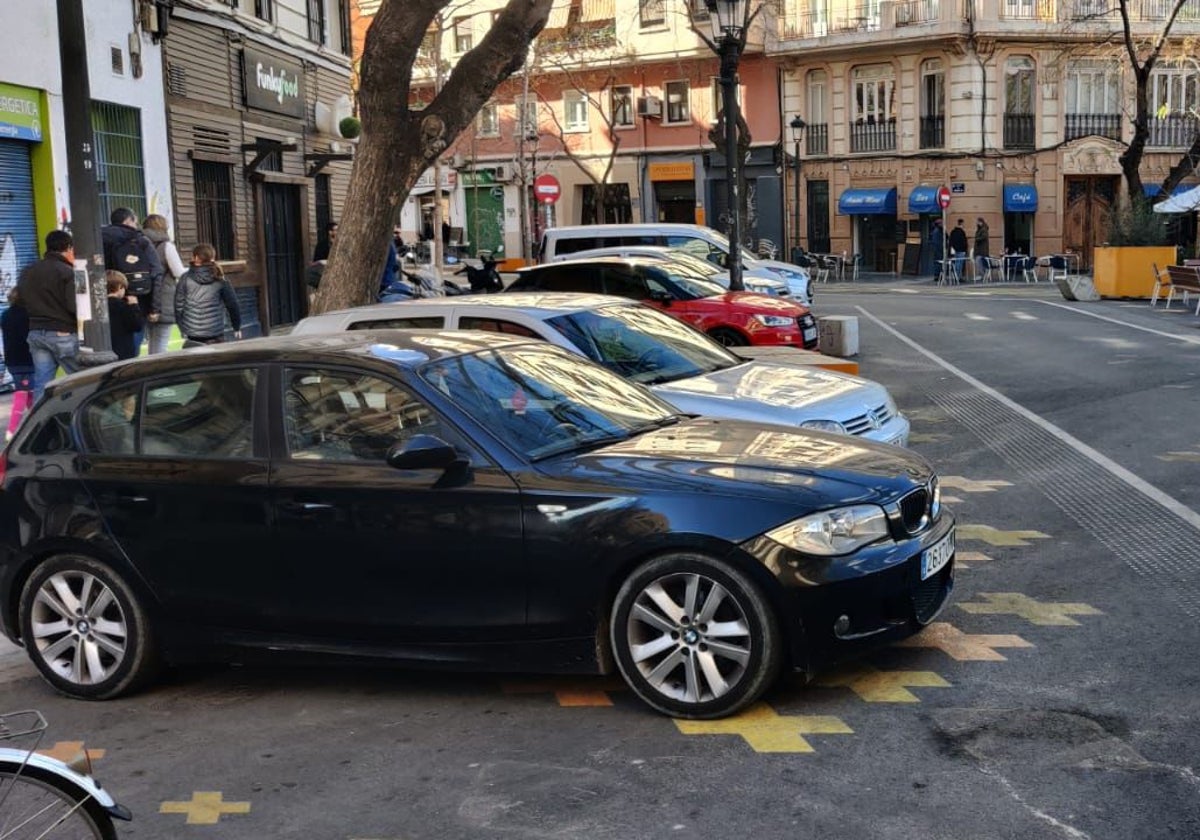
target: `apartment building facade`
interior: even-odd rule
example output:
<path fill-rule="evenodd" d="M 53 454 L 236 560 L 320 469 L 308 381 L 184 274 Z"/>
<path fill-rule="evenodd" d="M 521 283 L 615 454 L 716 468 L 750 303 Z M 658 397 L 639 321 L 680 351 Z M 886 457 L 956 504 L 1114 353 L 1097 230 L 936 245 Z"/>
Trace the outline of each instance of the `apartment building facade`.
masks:
<path fill-rule="evenodd" d="M 1106 239 L 1108 217 L 1123 188 L 1118 158 L 1132 134 L 1133 81 L 1119 45 L 1101 46 L 1119 24 L 1107 3 L 1077 0 L 785 0 L 768 53 L 782 68 L 783 122 L 799 116 L 807 123 L 800 158 L 800 207 L 792 216 L 792 238 L 814 251 L 860 254 L 867 269 L 930 272 L 933 255 L 921 247 L 938 215 L 936 188 L 951 188 L 950 224 L 964 218 L 969 235 L 980 217 L 989 225 L 991 255 L 1009 251 L 1038 255 L 1075 251 L 1090 266 L 1092 249 Z M 1200 32 L 1200 3 L 1188 0 L 1151 84 L 1152 131 L 1141 171 L 1146 184 L 1160 183 L 1200 129 L 1195 115 L 1200 104 L 1200 67 L 1185 46 Z M 1166 0 L 1133 0 L 1130 4 L 1135 35 L 1144 40 L 1160 29 L 1171 6 Z M 1196 238 L 1185 219 L 1176 235 L 1186 244 Z"/>

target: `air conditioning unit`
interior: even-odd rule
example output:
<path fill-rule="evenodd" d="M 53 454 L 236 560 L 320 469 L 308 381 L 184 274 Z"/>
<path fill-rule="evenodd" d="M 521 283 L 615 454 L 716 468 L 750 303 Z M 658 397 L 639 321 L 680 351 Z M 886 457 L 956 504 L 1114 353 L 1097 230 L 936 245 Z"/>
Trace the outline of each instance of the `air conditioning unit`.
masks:
<path fill-rule="evenodd" d="M 512 174 L 509 166 L 501 164 L 494 167 L 494 177 L 497 182 L 508 183 L 512 178 Z"/>
<path fill-rule="evenodd" d="M 637 98 L 637 115 L 646 118 L 661 118 L 662 114 L 662 101 L 658 97 L 652 96 L 646 96 Z"/>

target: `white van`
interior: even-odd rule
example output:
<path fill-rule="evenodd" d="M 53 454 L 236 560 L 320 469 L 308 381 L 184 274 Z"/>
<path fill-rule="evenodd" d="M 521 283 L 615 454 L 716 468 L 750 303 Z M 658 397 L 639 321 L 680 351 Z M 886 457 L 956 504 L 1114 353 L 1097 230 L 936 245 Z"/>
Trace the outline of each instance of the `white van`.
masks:
<path fill-rule="evenodd" d="M 706 226 L 674 223 L 626 224 L 569 226 L 548 229 L 543 233 L 539 251 L 539 261 L 550 262 L 565 255 L 602 248 L 643 245 L 662 246 L 683 250 L 706 259 L 723 268 L 728 268 L 729 240 L 723 234 Z M 788 283 L 792 298 L 811 305 L 811 287 L 808 273 L 804 268 L 780 261 L 758 259 L 743 247 L 741 260 L 746 268 L 767 269 Z"/>

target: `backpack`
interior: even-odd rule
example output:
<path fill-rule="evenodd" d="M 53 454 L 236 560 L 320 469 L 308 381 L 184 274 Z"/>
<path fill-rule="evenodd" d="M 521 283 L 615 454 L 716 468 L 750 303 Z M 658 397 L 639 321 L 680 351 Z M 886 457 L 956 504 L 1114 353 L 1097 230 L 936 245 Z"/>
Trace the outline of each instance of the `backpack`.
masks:
<path fill-rule="evenodd" d="M 148 241 L 140 234 L 130 237 L 116 246 L 113 253 L 116 264 L 116 269 L 125 275 L 128 281 L 127 294 L 137 296 L 149 295 L 152 291 L 152 276 L 150 272 L 151 267 L 144 258 L 143 243 Z"/>

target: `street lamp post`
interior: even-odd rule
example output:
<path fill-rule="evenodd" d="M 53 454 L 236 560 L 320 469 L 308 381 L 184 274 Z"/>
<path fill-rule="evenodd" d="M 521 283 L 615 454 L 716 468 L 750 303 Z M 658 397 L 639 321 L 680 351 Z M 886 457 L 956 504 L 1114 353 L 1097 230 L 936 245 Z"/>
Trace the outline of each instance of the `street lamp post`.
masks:
<path fill-rule="evenodd" d="M 794 143 L 794 203 L 793 254 L 801 245 L 801 233 L 800 218 L 801 196 L 801 142 L 806 123 L 798 114 L 790 121 L 789 125 Z"/>
<path fill-rule="evenodd" d="M 731 219 L 729 234 L 731 243 L 729 259 L 730 290 L 744 291 L 741 251 L 742 246 L 740 208 L 738 184 L 740 173 L 737 138 L 739 111 L 737 96 L 737 71 L 744 42 L 749 0 L 706 0 L 713 34 L 713 43 L 718 47 L 720 59 L 720 80 L 724 115 L 728 213 Z"/>

